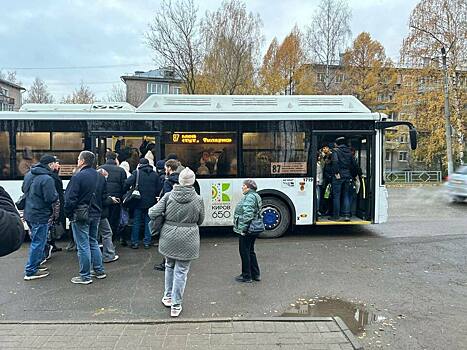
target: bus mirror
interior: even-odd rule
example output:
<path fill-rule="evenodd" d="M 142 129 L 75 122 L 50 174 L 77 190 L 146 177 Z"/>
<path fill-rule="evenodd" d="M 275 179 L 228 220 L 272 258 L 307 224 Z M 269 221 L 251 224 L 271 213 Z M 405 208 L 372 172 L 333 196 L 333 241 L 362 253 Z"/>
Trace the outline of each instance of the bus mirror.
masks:
<path fill-rule="evenodd" d="M 411 149 L 414 150 L 417 148 L 417 130 L 414 128 L 410 128 L 409 132 L 410 140 Z"/>

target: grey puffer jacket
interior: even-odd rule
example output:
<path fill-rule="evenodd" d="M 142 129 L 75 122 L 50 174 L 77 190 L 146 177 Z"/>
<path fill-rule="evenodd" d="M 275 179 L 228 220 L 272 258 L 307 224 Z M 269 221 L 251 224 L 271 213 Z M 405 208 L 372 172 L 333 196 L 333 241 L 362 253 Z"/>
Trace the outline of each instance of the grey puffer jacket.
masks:
<path fill-rule="evenodd" d="M 150 218 L 154 219 L 158 216 L 165 214 L 165 221 L 160 233 L 159 246 L 159 252 L 163 255 L 170 258 L 178 260 L 193 260 L 198 258 L 200 245 L 199 228 L 204 219 L 204 205 L 202 197 L 197 195 L 193 186 L 185 186 L 175 185 L 172 191 L 164 195 L 160 201 L 154 206 L 150 208 L 148 213 Z"/>

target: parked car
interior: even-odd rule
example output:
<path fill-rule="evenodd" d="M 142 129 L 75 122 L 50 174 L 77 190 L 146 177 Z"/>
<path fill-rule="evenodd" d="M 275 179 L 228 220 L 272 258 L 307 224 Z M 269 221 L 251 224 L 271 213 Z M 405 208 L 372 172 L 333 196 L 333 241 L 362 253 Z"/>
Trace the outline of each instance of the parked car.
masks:
<path fill-rule="evenodd" d="M 464 201 L 467 197 L 467 166 L 462 166 L 456 170 L 450 177 L 449 175 L 447 186 L 449 194 L 451 198 L 454 202 L 460 202 Z"/>

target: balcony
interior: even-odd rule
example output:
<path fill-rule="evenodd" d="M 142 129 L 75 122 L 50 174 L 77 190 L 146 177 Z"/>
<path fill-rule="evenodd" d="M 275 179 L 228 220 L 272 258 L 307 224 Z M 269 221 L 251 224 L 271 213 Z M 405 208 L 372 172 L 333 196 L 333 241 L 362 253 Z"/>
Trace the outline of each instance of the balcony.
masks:
<path fill-rule="evenodd" d="M 4 95 L 2 94 L 0 94 L 0 103 L 5 104 L 14 105 L 15 103 L 15 99 Z"/>

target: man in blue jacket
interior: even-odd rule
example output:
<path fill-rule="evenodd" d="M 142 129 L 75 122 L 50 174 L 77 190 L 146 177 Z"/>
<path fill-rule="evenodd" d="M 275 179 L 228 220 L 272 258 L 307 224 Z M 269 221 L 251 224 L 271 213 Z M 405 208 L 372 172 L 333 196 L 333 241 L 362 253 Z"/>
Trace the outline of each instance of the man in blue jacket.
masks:
<path fill-rule="evenodd" d="M 30 171 L 26 174 L 22 187 L 22 191 L 26 194 L 26 200 L 24 212 L 24 217 L 29 227 L 31 235 L 31 241 L 28 260 L 25 267 L 25 273 L 24 280 L 31 280 L 45 277 L 49 274 L 46 267 L 40 267 L 41 262 L 44 260 L 44 250 L 47 239 L 48 228 L 48 223 L 49 219 L 52 214 L 52 204 L 59 199 L 52 176 L 52 171 L 56 157 L 46 154 L 41 157 L 39 163 L 32 167 Z"/>
<path fill-rule="evenodd" d="M 71 282 L 77 284 L 88 284 L 92 283 L 91 272 L 91 265 L 94 269 L 96 278 L 101 279 L 106 277 L 103 265 L 101 252 L 99 248 L 97 239 L 98 227 L 102 210 L 102 198 L 105 192 L 105 178 L 99 175 L 93 167 L 95 160 L 95 155 L 89 151 L 82 151 L 78 158 L 78 170 L 71 179 L 67 187 L 65 194 L 65 204 L 64 206 L 65 214 L 71 221 L 73 236 L 77 246 L 80 271 L 80 276 L 71 278 Z M 86 219 L 77 218 L 77 211 L 82 209 L 88 207 Z"/>

